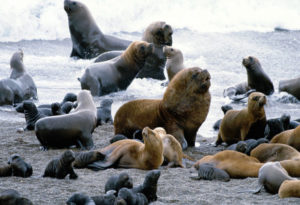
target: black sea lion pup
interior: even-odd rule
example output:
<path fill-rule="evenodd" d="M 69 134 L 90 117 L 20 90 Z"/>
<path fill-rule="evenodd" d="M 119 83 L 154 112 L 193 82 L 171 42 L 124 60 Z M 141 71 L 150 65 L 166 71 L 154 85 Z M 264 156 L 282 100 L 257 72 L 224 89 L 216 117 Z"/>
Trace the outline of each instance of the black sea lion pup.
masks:
<path fill-rule="evenodd" d="M 149 202 L 152 202 L 157 200 L 157 196 L 156 194 L 157 190 L 157 186 L 158 180 L 160 176 L 160 171 L 158 170 L 152 170 L 147 173 L 144 181 L 143 184 L 133 188 L 133 192 L 138 193 L 143 193 L 147 198 Z"/>
<path fill-rule="evenodd" d="M 279 118 L 269 119 L 268 119 L 266 123 L 267 123 L 265 127 L 264 136 L 266 139 L 270 140 L 276 135 L 288 129 L 289 129 L 290 121 L 290 115 L 284 114 Z"/>
<path fill-rule="evenodd" d="M 113 101 L 112 99 L 105 99 L 100 102 L 100 107 L 97 107 L 97 125 L 103 125 L 104 123 L 108 123 L 112 124 L 113 122 L 113 121 L 111 113 L 111 108 Z"/>
<path fill-rule="evenodd" d="M 201 164 L 198 169 L 198 175 L 196 176 L 191 176 L 190 178 L 197 180 L 203 179 L 206 180 L 216 180 L 223 181 L 227 182 L 230 181 L 230 177 L 227 172 L 221 169 L 217 168 L 212 165 L 208 163 L 203 163 L 205 164 Z"/>
<path fill-rule="evenodd" d="M 12 175 L 15 176 L 25 177 L 29 177 L 31 176 L 33 171 L 32 170 L 32 166 L 24 161 L 18 154 L 13 154 L 10 158 L 8 162 L 9 165 L 11 165 L 12 171 Z"/>
<path fill-rule="evenodd" d="M 66 204 L 69 205 L 96 205 L 96 204 L 91 197 L 90 197 L 83 193 L 75 193 L 67 200 Z"/>
<path fill-rule="evenodd" d="M 6 165 L 2 167 L 0 167 L 0 177 L 5 177 L 12 176 L 12 169 L 11 165 Z"/>
<path fill-rule="evenodd" d="M 63 179 L 69 174 L 69 178 L 72 179 L 77 179 L 78 177 L 76 173 L 74 171 L 72 165 L 72 163 L 75 159 L 75 155 L 72 150 L 67 150 L 58 158 L 51 160 L 48 164 L 45 170 L 43 177 L 50 177 L 54 178 Z"/>
<path fill-rule="evenodd" d="M 9 189 L 2 191 L 0 194 L 0 204 L 3 205 L 33 205 L 33 203 L 28 199 L 20 196 L 19 192 L 15 190 L 11 189 Z"/>
<path fill-rule="evenodd" d="M 122 173 L 116 176 L 111 176 L 107 181 L 105 185 L 105 193 L 109 191 L 110 190 L 115 190 L 117 195 L 120 189 L 124 187 L 131 189 L 133 186 L 132 178 L 125 172 L 122 172 Z"/>
<path fill-rule="evenodd" d="M 100 96 L 108 94 L 112 92 L 116 92 L 122 90 L 126 90 L 138 73 L 145 63 L 146 57 L 153 52 L 153 44 L 148 43 L 143 41 L 136 41 L 131 43 L 121 56 L 118 57 L 111 60 L 93 64 L 87 67 L 82 77 L 80 78 L 81 88 L 84 89 L 90 90 L 93 96 Z"/>
<path fill-rule="evenodd" d="M 300 77 L 297 78 L 288 80 L 285 80 L 279 81 L 279 92 L 280 92 L 284 91 L 292 95 L 298 99 L 299 101 L 300 99 Z"/>
<path fill-rule="evenodd" d="M 119 192 L 118 195 L 117 200 L 124 199 L 127 204 L 134 205 L 148 205 L 149 203 L 146 196 L 145 195 L 141 193 L 137 193 L 131 190 L 126 188 L 122 188 Z"/>
<path fill-rule="evenodd" d="M 121 39 L 111 36 L 103 34 L 97 25 L 95 21 L 87 7 L 82 3 L 77 1 L 71 0 L 64 0 L 64 9 L 68 16 L 69 29 L 71 37 L 72 43 L 72 47 L 71 57 L 76 57 L 86 59 L 91 59 L 104 52 L 114 50 L 122 50 L 126 49 L 131 42 L 126 40 Z"/>
<path fill-rule="evenodd" d="M 109 190 L 111 191 L 106 192 L 106 194 L 98 196 L 94 196 L 90 198 L 95 202 L 96 205 L 122 205 L 124 204 L 120 204 L 116 202 L 116 192 L 113 190 Z M 125 203 L 124 205 L 126 205 Z"/>
<path fill-rule="evenodd" d="M 49 147 L 63 148 L 68 147 L 74 145 L 83 149 L 90 149 L 94 146 L 92 138 L 92 133 L 96 126 L 96 108 L 91 95 L 89 91 L 83 90 L 78 93 L 78 105 L 76 109 L 71 113 L 66 115 L 61 115 L 48 117 L 41 119 L 36 122 L 35 129 L 35 133 L 43 148 L 43 149 L 47 149 Z"/>

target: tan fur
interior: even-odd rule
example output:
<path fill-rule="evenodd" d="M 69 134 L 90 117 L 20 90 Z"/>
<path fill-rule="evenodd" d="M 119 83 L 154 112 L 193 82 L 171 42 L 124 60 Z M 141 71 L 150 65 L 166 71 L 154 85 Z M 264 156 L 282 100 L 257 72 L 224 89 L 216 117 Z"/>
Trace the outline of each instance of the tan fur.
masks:
<path fill-rule="evenodd" d="M 273 143 L 280 143 L 289 145 L 293 147 L 299 151 L 300 149 L 300 126 L 299 126 L 294 129 L 288 130 L 287 130 L 278 134 L 275 136 L 273 138 L 270 142 Z"/>
<path fill-rule="evenodd" d="M 156 21 L 158 22 L 154 22 L 149 25 L 144 32 L 142 40 L 147 41 L 145 42 L 153 43 L 156 45 L 160 45 L 164 44 L 168 45 L 172 45 L 172 35 L 173 31 L 170 25 L 166 24 L 167 23 L 160 21 Z"/>
<path fill-rule="evenodd" d="M 254 177 L 258 177 L 258 174 L 259 170 L 263 164 L 259 162 L 256 158 L 252 157 L 250 157 L 246 154 L 235 151 L 229 150 L 227 150 L 216 153 L 215 155 L 209 155 L 204 157 L 196 162 L 194 166 L 197 170 L 202 163 L 208 163 L 212 164 L 217 168 L 221 169 L 225 171 L 229 174 L 231 178 L 239 178 Z"/>
<path fill-rule="evenodd" d="M 294 131 L 292 130 L 288 130 L 284 131 L 274 136 L 270 142 L 271 143 L 275 143 L 288 144 L 288 140 L 291 135 L 291 133 Z"/>
<path fill-rule="evenodd" d="M 241 140 L 245 140 L 246 137 L 252 124 L 259 120 L 265 119 L 264 105 L 266 104 L 266 98 L 264 94 L 259 92 L 254 92 L 250 94 L 248 100 L 248 104 L 247 108 L 245 108 L 239 111 L 235 110 L 229 110 L 225 115 L 221 123 L 217 141 L 216 142 L 217 145 L 225 142 L 230 145 L 236 143 Z"/>
<path fill-rule="evenodd" d="M 285 180 L 281 185 L 278 193 L 280 198 L 295 197 L 300 197 L 300 180 Z"/>
<path fill-rule="evenodd" d="M 166 64 L 166 68 L 168 76 L 169 82 L 180 70 L 184 69 L 183 61 L 184 61 L 183 55 L 181 51 L 178 49 L 174 48 L 170 46 L 164 46 L 163 51 L 165 55 L 167 58 Z"/>
<path fill-rule="evenodd" d="M 78 104 L 76 108 L 76 109 L 73 110 L 72 113 L 79 112 L 79 111 L 83 111 L 87 110 L 92 112 L 96 115 L 94 116 L 97 117 L 97 109 L 95 105 L 91 95 L 89 91 L 85 90 L 83 90 L 78 94 L 77 99 Z"/>
<path fill-rule="evenodd" d="M 181 144 L 184 149 L 183 143 L 186 147 L 185 139 L 189 146 L 194 146 L 197 131 L 206 118 L 209 110 L 211 97 L 208 90 L 210 86 L 210 76 L 208 72 L 197 67 L 182 70 L 171 80 L 165 93 L 162 100 L 151 100 L 147 99 L 130 101 L 121 106 L 115 115 L 114 122 L 115 134 L 123 134 L 127 136 L 131 136 L 135 130 L 148 126 L 153 129 L 157 127 L 163 127 L 167 132 L 169 134 L 173 135 Z"/>

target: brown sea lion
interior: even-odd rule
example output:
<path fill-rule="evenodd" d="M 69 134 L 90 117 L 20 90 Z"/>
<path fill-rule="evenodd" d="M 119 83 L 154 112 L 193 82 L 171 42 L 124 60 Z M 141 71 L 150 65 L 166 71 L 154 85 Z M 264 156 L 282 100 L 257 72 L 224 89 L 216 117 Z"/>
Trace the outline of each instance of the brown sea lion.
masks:
<path fill-rule="evenodd" d="M 70 0 L 64 0 L 64 9 L 68 16 L 69 29 L 71 37 L 72 43 L 72 51 L 70 57 L 76 57 L 86 59 L 90 59 L 95 57 L 104 52 L 114 50 L 122 50 L 126 49 L 131 42 L 126 40 L 121 39 L 108 35 L 103 34 L 97 25 L 95 21 L 87 7 L 82 3 L 78 1 Z"/>
<path fill-rule="evenodd" d="M 84 89 L 90 90 L 93 96 L 101 96 L 112 92 L 116 92 L 122 90 L 126 90 L 137 74 L 142 68 L 144 66 L 146 58 L 153 50 L 153 44 L 148 43 L 143 41 L 136 41 L 131 43 L 121 56 L 108 61 L 93 64 L 87 67 L 82 77 L 80 78 L 81 88 Z"/>
<path fill-rule="evenodd" d="M 289 145 L 293 147 L 299 151 L 300 151 L 300 126 L 297 126 L 295 129 L 287 130 L 276 135 L 271 141 L 273 143 L 280 143 Z"/>
<path fill-rule="evenodd" d="M 285 80 L 279 81 L 279 92 L 285 91 L 286 92 L 294 96 L 299 100 L 300 100 L 300 77 L 297 78 L 288 80 Z"/>
<path fill-rule="evenodd" d="M 280 198 L 295 197 L 300 197 L 300 180 L 285 180 L 281 185 L 279 189 L 279 190 L 278 194 Z"/>
<path fill-rule="evenodd" d="M 230 110 L 227 112 L 222 120 L 216 143 L 217 146 L 223 142 L 225 142 L 230 145 L 231 144 L 236 143 L 241 140 L 245 140 L 247 136 L 251 126 L 257 121 L 265 119 L 266 117 L 264 109 L 264 105 L 266 104 L 266 98 L 264 94 L 259 92 L 251 93 L 248 99 L 248 104 L 247 108 L 245 108 L 239 111 L 235 110 Z"/>
<path fill-rule="evenodd" d="M 106 156 L 104 160 L 97 161 L 86 166 L 96 171 L 102 169 L 114 167 L 129 168 L 134 168 L 146 170 L 156 169 L 162 164 L 163 160 L 163 144 L 159 134 L 147 127 L 144 127 L 142 135 L 143 133 L 144 144 L 135 140 L 127 139 L 118 141 L 111 144 L 104 148 L 96 150 Z"/>
<path fill-rule="evenodd" d="M 6 189 L 0 193 L 0 204 L 3 205 L 33 205 L 33 204 L 29 199 L 22 197 L 21 196 L 18 191 L 11 189 Z"/>
<path fill-rule="evenodd" d="M 172 78 L 181 70 L 185 68 L 185 67 L 183 64 L 184 60 L 182 52 L 178 49 L 174 48 L 170 46 L 164 46 L 163 49 L 163 51 L 166 57 L 167 57 L 166 66 L 168 76 L 168 80 L 171 81 Z"/>
<path fill-rule="evenodd" d="M 231 178 L 240 178 L 253 177 L 257 177 L 258 175 L 259 170 L 263 164 L 259 162 L 256 158 L 248 156 L 245 154 L 235 151 L 229 150 L 226 150 L 219 152 L 214 155 L 209 155 L 204 157 L 196 162 L 193 166 L 197 169 L 199 169 L 200 164 L 208 163 L 212 165 L 217 168 L 221 169 L 227 172 Z"/>
<path fill-rule="evenodd" d="M 157 127 L 163 127 L 167 132 L 169 134 L 173 135 L 180 143 L 183 149 L 185 149 L 189 146 L 194 146 L 196 137 L 197 131 L 206 118 L 209 110 L 211 98 L 209 91 L 210 83 L 210 76 L 209 72 L 198 67 L 194 67 L 185 69 L 176 74 L 169 84 L 164 94 L 163 99 L 152 100 L 150 99 L 136 100 L 128 102 L 121 106 L 115 115 L 114 122 L 115 134 L 122 134 L 128 137 L 131 137 L 135 131 L 147 126 L 153 129 Z"/>
<path fill-rule="evenodd" d="M 49 147 L 56 147 L 60 148 L 75 145 L 84 149 L 90 149 L 94 146 L 92 138 L 92 133 L 96 126 L 97 117 L 96 108 L 91 95 L 89 91 L 83 90 L 79 92 L 77 99 L 78 105 L 74 111 L 69 114 L 65 115 L 54 116 L 48 117 L 43 118 L 37 121 L 35 125 L 35 132 L 37 137 L 44 149 L 46 149 Z"/>
<path fill-rule="evenodd" d="M 63 179 L 69 174 L 69 178 L 72 179 L 76 179 L 79 177 L 78 176 L 74 171 L 72 165 L 72 163 L 75 159 L 75 155 L 72 150 L 67 150 L 58 158 L 51 160 L 48 164 L 44 172 L 43 177 L 50 177 L 54 178 Z"/>

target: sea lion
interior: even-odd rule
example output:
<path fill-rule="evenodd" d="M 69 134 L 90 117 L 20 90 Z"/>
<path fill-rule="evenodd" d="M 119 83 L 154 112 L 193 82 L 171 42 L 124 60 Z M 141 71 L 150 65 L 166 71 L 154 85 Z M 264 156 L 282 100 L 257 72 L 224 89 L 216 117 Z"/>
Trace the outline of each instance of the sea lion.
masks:
<path fill-rule="evenodd" d="M 96 204 L 92 198 L 83 193 L 75 193 L 70 197 L 69 198 L 66 203 L 68 205 L 96 205 Z"/>
<path fill-rule="evenodd" d="M 31 101 L 24 101 L 23 103 L 23 107 L 25 116 L 26 126 L 24 129 L 25 130 L 34 130 L 36 122 L 40 119 L 47 117 L 45 116 L 50 116 L 52 115 L 52 111 L 47 108 L 42 108 L 38 109 L 35 104 Z"/>
<path fill-rule="evenodd" d="M 206 163 L 199 165 L 198 172 L 197 176 L 191 176 L 190 178 L 197 180 L 203 179 L 206 180 L 216 180 L 223 181 L 227 182 L 230 181 L 230 177 L 227 172 L 221 169 L 214 167 L 212 164 Z"/>
<path fill-rule="evenodd" d="M 279 92 L 281 92 L 283 91 L 288 93 L 292 95 L 298 99 L 299 101 L 300 99 L 300 77 L 297 78 L 288 80 L 283 80 L 279 81 Z"/>
<path fill-rule="evenodd" d="M 228 110 L 232 110 L 234 108 L 232 106 L 228 105 L 224 105 L 222 106 L 221 107 L 222 112 L 223 110 L 224 116 Z M 220 119 L 214 123 L 213 128 L 215 130 L 219 130 L 221 123 L 222 119 Z"/>
<path fill-rule="evenodd" d="M 18 154 L 13 154 L 10 158 L 8 162 L 9 165 L 11 165 L 12 171 L 12 175 L 14 176 L 18 176 L 26 178 L 31 176 L 33 171 L 32 170 L 32 166 L 24 161 Z"/>
<path fill-rule="evenodd" d="M 230 150 L 226 150 L 219 152 L 214 155 L 210 155 L 206 156 L 199 160 L 194 164 L 194 168 L 199 169 L 200 164 L 208 163 L 217 168 L 223 170 L 227 172 L 231 178 L 240 178 L 253 177 L 257 177 L 258 175 L 259 170 L 263 164 L 264 163 L 261 163 L 255 158 L 239 152 Z"/>
<path fill-rule="evenodd" d="M 119 191 L 117 200 L 122 199 L 124 199 L 127 204 L 134 205 L 148 205 L 149 203 L 145 195 L 141 193 L 135 193 L 131 190 L 127 188 L 123 188 Z"/>
<path fill-rule="evenodd" d="M 105 155 L 101 154 L 103 153 L 92 151 L 87 151 L 85 152 L 80 152 L 75 154 L 75 159 L 73 163 L 73 167 L 78 168 L 83 168 L 87 167 L 87 165 L 95 161 L 102 160 L 105 158 Z"/>
<path fill-rule="evenodd" d="M 272 140 L 274 136 L 284 131 L 289 129 L 290 121 L 290 115 L 284 114 L 279 118 L 269 119 L 267 120 L 265 129 L 264 134 L 265 138 L 269 140 Z"/>
<path fill-rule="evenodd" d="M 0 80 L 0 105 L 13 105 L 13 104 L 22 102 L 24 99 L 24 92 L 18 83 L 13 79 L 4 79 Z"/>
<path fill-rule="evenodd" d="M 72 42 L 72 51 L 70 57 L 75 57 L 85 59 L 90 59 L 95 57 L 104 52 L 114 50 L 123 50 L 127 48 L 131 42 L 126 40 L 103 34 L 97 25 L 86 5 L 80 2 L 72 0 L 64 0 L 64 9 L 68 16 L 68 20 L 69 28 L 70 33 Z"/>
<path fill-rule="evenodd" d="M 0 177 L 5 177 L 12 176 L 12 169 L 11 165 L 6 165 L 1 167 L 0 168 Z"/>
<path fill-rule="evenodd" d="M 300 181 L 298 180 L 285 180 L 281 185 L 279 189 L 278 194 L 280 198 L 295 197 L 300 197 Z"/>
<path fill-rule="evenodd" d="M 245 140 L 247 136 L 251 126 L 257 121 L 265 119 L 266 117 L 264 109 L 264 105 L 266 104 L 266 97 L 263 93 L 257 92 L 253 92 L 255 93 L 251 93 L 248 99 L 248 104 L 247 108 L 245 108 L 239 111 L 235 110 L 229 110 L 225 115 L 221 123 L 220 129 L 218 134 L 218 138 L 215 145 L 218 145 L 225 141 L 228 145 L 235 143 L 241 140 Z"/>
<path fill-rule="evenodd" d="M 143 41 L 136 41 L 131 43 L 121 56 L 108 61 L 93 64 L 87 67 L 82 77 L 80 78 L 81 88 L 84 89 L 90 90 L 93 96 L 100 96 L 108 94 L 112 92 L 116 92 L 122 90 L 126 90 L 137 74 L 144 65 L 147 56 L 152 52 L 153 48 L 153 44 L 148 43 Z"/>
<path fill-rule="evenodd" d="M 247 143 L 244 141 L 238 141 L 240 142 L 231 145 L 226 148 L 226 150 L 230 150 L 237 151 L 243 153 L 245 153 L 247 149 Z"/>
<path fill-rule="evenodd" d="M 267 143 L 269 142 L 268 140 L 264 138 L 261 138 L 257 140 L 253 139 L 249 139 L 245 141 L 240 141 L 237 143 L 233 144 L 226 148 L 228 150 L 232 150 L 247 154 L 248 155 L 250 155 L 250 153 L 254 148 L 263 143 Z"/>
<path fill-rule="evenodd" d="M 96 108 L 91 95 L 89 91 L 83 90 L 78 93 L 78 105 L 76 109 L 71 113 L 66 115 L 52 116 L 40 119 L 36 123 L 35 128 L 35 132 L 37 137 L 43 148 L 43 149 L 47 149 L 49 147 L 56 147 L 60 148 L 75 145 L 83 149 L 90 149 L 94 146 L 92 138 L 92 133 L 96 126 L 96 122 L 97 118 L 96 113 Z"/>
<path fill-rule="evenodd" d="M 62 108 L 64 104 L 68 102 L 73 102 L 77 101 L 77 95 L 73 93 L 67 93 L 64 97 L 61 103 L 60 104 Z M 41 104 L 43 105 L 39 105 L 38 108 L 47 108 L 51 109 L 51 104 Z"/>
<path fill-rule="evenodd" d="M 3 205 L 33 205 L 33 204 L 29 199 L 22 197 L 21 196 L 18 191 L 17 191 L 13 189 L 6 189 L 0 193 L 0 204 Z"/>
<path fill-rule="evenodd" d="M 105 99 L 100 102 L 100 107 L 97 107 L 97 126 L 99 125 L 103 125 L 104 123 L 108 123 L 112 124 L 113 122 L 112 116 L 111 113 L 111 108 L 113 101 L 112 99 Z"/>
<path fill-rule="evenodd" d="M 111 144 L 120 140 L 129 139 L 127 137 L 121 134 L 119 134 L 115 135 L 112 139 L 111 137 L 110 142 Z"/>
<path fill-rule="evenodd" d="M 194 146 L 197 131 L 206 118 L 209 110 L 211 98 L 209 91 L 210 83 L 210 76 L 209 72 L 198 67 L 191 68 L 187 68 L 176 74 L 169 84 L 164 94 L 163 99 L 159 100 L 144 99 L 142 100 L 135 100 L 128 102 L 121 106 L 115 115 L 114 122 L 115 134 L 122 134 L 130 138 L 135 131 L 141 129 L 145 126 L 149 126 L 150 128 L 163 127 L 167 132 L 169 134 L 173 135 L 180 143 L 183 149 L 185 149 L 189 146 Z"/>
<path fill-rule="evenodd" d="M 115 190 L 116 192 L 115 196 L 116 195 L 118 195 L 119 190 L 124 187 L 131 189 L 133 186 L 132 178 L 125 172 L 123 172 L 118 175 L 114 176 L 111 176 L 107 181 L 105 185 L 105 193 L 106 193 L 111 190 Z"/>
<path fill-rule="evenodd" d="M 154 131 L 148 127 L 144 127 L 143 132 L 144 144 L 135 140 L 131 140 L 129 139 L 125 140 L 121 140 L 111 144 L 106 147 L 96 151 L 100 152 L 106 156 L 104 160 L 97 161 L 92 163 L 87 166 L 96 171 L 103 169 L 114 167 L 129 168 L 134 168 L 146 170 L 156 169 L 162 164 L 163 160 L 163 146 L 162 141 L 158 134 Z"/>
<path fill-rule="evenodd" d="M 276 135 L 271 141 L 271 143 L 280 143 L 289 145 L 293 147 L 299 151 L 300 151 L 300 126 L 299 126 L 294 129 L 288 130 L 287 130 Z"/>
<path fill-rule="evenodd" d="M 95 203 L 97 205 L 124 205 L 122 204 L 118 203 L 117 204 L 116 195 L 115 197 L 116 193 L 114 190 L 111 190 L 107 192 L 103 195 L 97 196 L 92 196 L 91 198 Z M 125 205 L 126 205 L 128 204 L 124 204 Z"/>
<path fill-rule="evenodd" d="M 172 78 L 181 70 L 185 68 L 184 63 L 183 65 L 184 60 L 182 52 L 178 49 L 174 48 L 170 46 L 164 46 L 163 48 L 163 52 L 167 58 L 166 64 L 166 68 L 168 76 L 168 80 L 171 81 Z"/>
<path fill-rule="evenodd" d="M 59 157 L 50 161 L 46 167 L 45 171 L 44 172 L 43 177 L 50 177 L 60 179 L 64 179 L 69 173 L 69 178 L 72 179 L 76 179 L 79 177 L 78 176 L 74 171 L 72 165 L 72 163 L 75 159 L 75 155 L 72 150 L 67 150 Z"/>

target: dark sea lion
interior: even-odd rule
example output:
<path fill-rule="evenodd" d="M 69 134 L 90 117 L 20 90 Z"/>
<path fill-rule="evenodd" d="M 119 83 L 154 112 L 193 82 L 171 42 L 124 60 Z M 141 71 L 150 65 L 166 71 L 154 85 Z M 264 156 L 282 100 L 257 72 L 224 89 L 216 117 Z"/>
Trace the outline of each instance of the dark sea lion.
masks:
<path fill-rule="evenodd" d="M 158 180 L 161 174 L 159 170 L 151 170 L 153 171 L 149 171 L 146 175 L 143 184 L 133 188 L 132 191 L 135 193 L 140 193 L 144 194 L 147 198 L 149 202 L 152 202 L 157 200 L 157 194 L 156 196 L 157 190 L 157 186 Z"/>
<path fill-rule="evenodd" d="M 96 171 L 113 167 L 128 168 L 134 168 L 146 170 L 156 169 L 162 164 L 163 160 L 163 146 L 162 141 L 158 133 L 154 131 L 147 127 L 146 126 L 143 131 L 144 144 L 135 140 L 131 140 L 129 139 L 125 140 L 121 140 L 116 142 L 96 151 L 106 155 L 104 160 L 97 161 L 88 165 L 88 167 Z"/>
<path fill-rule="evenodd" d="M 285 80 L 279 81 L 279 92 L 280 92 L 284 91 L 292 95 L 298 99 L 299 101 L 300 99 L 300 77 L 297 78 L 288 80 Z"/>
<path fill-rule="evenodd" d="M 253 123 L 257 122 L 257 121 L 265 119 L 266 117 L 264 109 L 264 105 L 266 104 L 266 96 L 259 92 L 251 93 L 248 99 L 248 104 L 247 108 L 245 108 L 239 111 L 235 110 L 229 110 L 225 115 L 221 123 L 220 129 L 218 134 L 218 138 L 215 145 L 218 145 L 225 141 L 229 145 L 236 143 L 241 140 L 245 140 L 251 127 Z"/>
<path fill-rule="evenodd" d="M 11 165 L 6 165 L 1 167 L 0 168 L 0 177 L 5 177 L 12 176 L 12 169 Z"/>
<path fill-rule="evenodd" d="M 245 152 L 245 154 L 250 155 L 251 151 L 257 147 L 259 145 L 265 143 L 269 143 L 269 140 L 268 140 L 264 138 L 260 138 L 256 140 L 254 139 L 250 139 L 245 141 L 247 144 L 247 148 Z"/>
<path fill-rule="evenodd" d="M 111 144 L 120 140 L 129 139 L 127 137 L 121 134 L 119 134 L 115 135 L 112 139 L 111 137 L 110 142 Z"/>
<path fill-rule="evenodd" d="M 290 121 L 290 115 L 284 114 L 279 118 L 269 119 L 268 119 L 266 123 L 265 132 L 264 130 L 264 135 L 266 139 L 270 140 L 276 135 L 288 129 L 289 129 Z"/>
<path fill-rule="evenodd" d="M 87 151 L 85 152 L 80 152 L 75 154 L 75 161 L 74 159 L 73 166 L 76 168 L 86 168 L 88 164 L 89 164 L 95 161 L 102 160 L 105 158 L 105 155 L 101 154 L 103 153 L 92 151 Z"/>
<path fill-rule="evenodd" d="M 222 112 L 223 110 L 224 116 L 228 110 L 232 110 L 234 108 L 232 106 L 228 105 L 224 105 L 222 106 L 221 107 Z M 213 128 L 215 130 L 219 130 L 221 123 L 222 119 L 220 119 L 214 123 Z"/>
<path fill-rule="evenodd" d="M 89 91 L 83 90 L 78 93 L 78 106 L 73 112 L 66 115 L 53 116 L 49 117 L 43 118 L 37 121 L 35 127 L 35 132 L 37 137 L 44 149 L 46 149 L 49 147 L 54 147 L 61 148 L 70 146 L 75 145 L 83 149 L 90 149 L 94 146 L 92 138 L 92 133 L 96 126 L 96 108 L 91 95 Z"/>
<path fill-rule="evenodd" d="M 119 192 L 118 195 L 118 199 L 123 199 L 125 200 L 127 204 L 134 205 L 148 205 L 149 203 L 145 195 L 141 193 L 136 193 L 131 190 L 126 188 L 122 188 Z"/>
<path fill-rule="evenodd" d="M 168 132 L 166 133 L 173 135 L 180 143 L 183 149 L 185 149 L 189 146 L 194 146 L 197 131 L 205 120 L 210 106 L 210 101 L 211 97 L 209 92 L 210 82 L 210 76 L 209 72 L 198 67 L 188 68 L 181 71 L 172 79 L 167 88 L 162 99 L 150 100 L 152 99 L 134 100 L 126 103 L 120 107 L 115 116 L 114 121 L 115 134 L 122 134 L 130 138 L 136 130 L 143 129 L 143 127 L 148 126 L 151 128 L 162 127 Z M 133 113 L 132 110 L 136 110 Z"/>
<path fill-rule="evenodd" d="M 56 102 L 57 103 L 52 103 L 51 106 L 51 110 L 53 115 L 60 115 L 64 114 L 61 108 L 61 107 L 60 103 Z"/>
<path fill-rule="evenodd" d="M 15 154 L 13 154 L 10 158 L 8 162 L 9 165 L 11 165 L 12 171 L 12 175 L 14 176 L 18 176 L 26 178 L 31 176 L 33 171 L 32 170 L 32 166 L 24 161 L 19 155 Z"/>
<path fill-rule="evenodd" d="M 226 148 L 226 150 L 230 150 L 237 151 L 243 153 L 245 153 L 247 149 L 247 143 L 244 141 L 238 141 L 240 142 L 231 145 Z"/>
<path fill-rule="evenodd" d="M 71 57 L 76 57 L 86 59 L 90 59 L 95 57 L 104 52 L 114 50 L 123 50 L 127 48 L 131 42 L 126 40 L 121 39 L 108 35 L 103 34 L 97 25 L 95 21 L 87 7 L 82 3 L 77 1 L 71 0 L 64 0 L 64 9 L 68 16 L 69 29 L 72 41 L 72 48 Z"/>
<path fill-rule="evenodd" d="M 51 116 L 52 115 L 47 115 L 42 112 L 43 111 L 38 110 L 38 109 L 35 104 L 31 101 L 24 101 L 23 103 L 23 107 L 25 116 L 26 126 L 24 130 L 34 130 L 36 122 L 40 119 L 41 119 L 47 116 Z M 45 110 L 48 108 L 41 108 L 41 110 Z M 53 113 L 51 112 L 53 111 L 49 110 L 51 114 Z"/>
<path fill-rule="evenodd" d="M 21 196 L 18 191 L 11 189 L 6 189 L 0 193 L 0 204 L 3 205 L 33 205 L 33 204 L 29 199 L 22 197 Z"/>
<path fill-rule="evenodd" d="M 115 193 L 116 195 L 115 191 L 112 190 L 107 192 L 103 195 L 97 196 L 93 196 L 91 197 L 93 201 L 94 201 L 96 205 L 119 205 L 119 203 L 117 203 Z M 126 205 L 125 203 L 124 205 Z"/>
<path fill-rule="evenodd" d="M 279 189 L 278 194 L 280 198 L 295 197 L 300 197 L 300 181 L 298 180 L 285 180 L 281 185 Z"/>
<path fill-rule="evenodd" d="M 131 43 L 121 56 L 118 57 L 111 60 L 93 64 L 87 67 L 82 77 L 80 78 L 81 88 L 84 89 L 90 90 L 93 96 L 100 96 L 108 94 L 112 92 L 116 92 L 122 90 L 126 90 L 127 88 L 134 79 L 139 71 L 144 66 L 146 58 L 149 54 L 153 52 L 153 44 L 148 43 L 143 41 L 136 41 Z"/>
<path fill-rule="evenodd" d="M 184 63 L 183 65 L 184 60 L 182 52 L 178 49 L 174 48 L 170 46 L 164 46 L 163 48 L 163 52 L 165 55 L 167 59 L 166 64 L 166 68 L 168 76 L 168 80 L 171 81 L 172 78 L 181 70 L 185 68 Z"/>
<path fill-rule="evenodd" d="M 44 172 L 43 177 L 50 177 L 60 179 L 64 179 L 69 173 L 69 178 L 72 179 L 76 179 L 79 177 L 78 176 L 74 171 L 72 165 L 72 163 L 75 159 L 75 155 L 72 150 L 67 150 L 58 158 L 51 160 L 48 164 Z"/>
<path fill-rule="evenodd" d="M 289 129 L 293 129 L 299 126 L 300 124 L 300 122 L 292 120 L 291 120 L 289 124 Z"/>
<path fill-rule="evenodd" d="M 77 95 L 73 93 L 67 93 L 64 97 L 61 103 L 59 104 L 63 107 L 64 104 L 68 102 L 73 102 L 77 101 Z M 43 105 L 39 105 L 38 108 L 47 108 L 51 109 L 51 104 L 41 104 Z"/>
<path fill-rule="evenodd" d="M 133 186 L 132 178 L 125 172 L 123 172 L 118 175 L 114 176 L 111 176 L 107 181 L 105 185 L 105 193 L 106 193 L 111 190 L 115 190 L 116 191 L 116 195 L 118 195 L 119 190 L 124 187 L 131 189 Z"/>
<path fill-rule="evenodd" d="M 96 204 L 92 198 L 83 193 L 75 193 L 70 197 L 69 198 L 66 203 L 68 205 L 96 205 Z"/>
<path fill-rule="evenodd" d="M 112 124 L 113 122 L 112 116 L 111 113 L 111 108 L 113 101 L 112 99 L 105 99 L 100 102 L 100 107 L 97 107 L 97 126 L 99 125 L 103 125 L 104 123 L 108 123 Z"/>
<path fill-rule="evenodd" d="M 70 111 L 73 109 L 73 105 L 74 106 L 72 102 L 68 101 L 64 103 L 61 105 L 61 112 L 62 110 L 63 114 L 67 114 L 71 112 Z"/>
<path fill-rule="evenodd" d="M 18 83 L 13 79 L 4 79 L 0 80 L 0 105 L 12 105 L 16 103 L 21 103 L 24 99 L 24 92 Z"/>
<path fill-rule="evenodd" d="M 230 177 L 227 172 L 221 169 L 217 168 L 212 165 L 208 163 L 203 163 L 205 164 L 201 164 L 198 169 L 198 175 L 196 176 L 191 176 L 190 178 L 197 180 L 203 179 L 206 180 L 216 180 L 223 181 L 227 182 L 230 181 Z"/>

